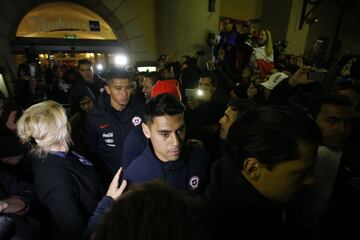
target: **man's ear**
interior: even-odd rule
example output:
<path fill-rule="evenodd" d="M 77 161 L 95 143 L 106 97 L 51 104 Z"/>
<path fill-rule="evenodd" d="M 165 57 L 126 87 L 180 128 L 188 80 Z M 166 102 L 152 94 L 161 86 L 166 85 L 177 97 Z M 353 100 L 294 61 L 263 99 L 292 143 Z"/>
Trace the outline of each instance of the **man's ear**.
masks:
<path fill-rule="evenodd" d="M 108 85 L 105 85 L 104 88 L 107 94 L 110 95 L 110 89 Z"/>
<path fill-rule="evenodd" d="M 243 174 L 245 174 L 247 178 L 248 178 L 254 181 L 257 181 L 261 175 L 263 166 L 257 159 L 253 157 L 250 157 L 246 159 L 243 164 Z"/>
<path fill-rule="evenodd" d="M 143 122 L 142 125 L 142 129 L 144 134 L 146 138 L 150 139 L 150 129 L 148 125 Z"/>

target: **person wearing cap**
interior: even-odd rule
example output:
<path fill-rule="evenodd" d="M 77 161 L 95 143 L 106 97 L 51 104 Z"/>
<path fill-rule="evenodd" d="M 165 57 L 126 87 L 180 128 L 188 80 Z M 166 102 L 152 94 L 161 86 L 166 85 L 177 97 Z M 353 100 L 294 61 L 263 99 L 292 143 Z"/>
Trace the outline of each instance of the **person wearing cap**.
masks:
<path fill-rule="evenodd" d="M 122 166 L 125 170 L 133 159 L 134 159 L 142 153 L 146 147 L 147 143 L 146 137 L 144 135 L 140 125 L 131 130 L 129 134 L 126 138 L 124 142 L 124 148 L 122 158 Z M 151 99 L 159 95 L 164 93 L 168 93 L 174 96 L 177 100 L 181 101 L 182 98 L 178 82 L 175 80 L 163 80 L 158 82 L 151 88 Z"/>
<path fill-rule="evenodd" d="M 271 75 L 267 81 L 260 83 L 264 88 L 264 95 L 266 100 L 268 99 L 271 93 L 271 92 L 280 82 L 289 77 L 288 75 L 282 72 L 276 72 Z"/>
<path fill-rule="evenodd" d="M 255 81 L 251 81 L 249 86 L 247 90 L 247 95 L 249 100 L 252 100 L 258 102 L 264 102 L 268 101 L 272 91 L 280 82 L 289 77 L 286 73 L 282 72 L 276 72 L 272 74 L 271 74 L 267 80 L 263 82 Z M 259 78 L 256 80 L 260 80 Z"/>
<path fill-rule="evenodd" d="M 106 79 L 105 91 L 98 97 L 97 102 L 92 110 L 86 114 L 85 141 L 86 148 L 94 158 L 100 161 L 98 167 L 103 170 L 104 177 L 113 176 L 122 164 L 121 160 L 123 149 L 123 143 L 129 132 L 135 127 L 142 123 L 144 104 L 133 92 L 134 85 L 132 80 L 126 72 L 113 69 L 109 72 Z M 111 179 L 104 179 L 105 182 Z"/>
<path fill-rule="evenodd" d="M 308 73 L 310 68 L 304 65 L 303 67 L 296 69 L 297 68 L 291 69 L 288 67 L 282 72 L 289 76 L 282 80 L 274 86 L 268 98 L 267 102 L 273 104 L 290 105 L 307 110 L 311 105 L 317 96 L 324 94 L 324 87 L 320 82 L 310 79 Z"/>

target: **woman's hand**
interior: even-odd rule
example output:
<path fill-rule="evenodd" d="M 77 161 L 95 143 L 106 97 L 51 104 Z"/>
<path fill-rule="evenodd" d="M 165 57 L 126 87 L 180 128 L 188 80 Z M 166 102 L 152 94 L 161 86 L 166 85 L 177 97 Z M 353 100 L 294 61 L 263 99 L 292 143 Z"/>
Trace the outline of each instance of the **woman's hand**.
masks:
<path fill-rule="evenodd" d="M 110 185 L 106 194 L 106 196 L 108 196 L 116 200 L 121 196 L 127 185 L 127 181 L 126 180 L 122 180 L 121 184 L 119 184 L 119 178 L 121 181 L 122 171 L 122 166 L 117 172 L 114 177 Z"/>

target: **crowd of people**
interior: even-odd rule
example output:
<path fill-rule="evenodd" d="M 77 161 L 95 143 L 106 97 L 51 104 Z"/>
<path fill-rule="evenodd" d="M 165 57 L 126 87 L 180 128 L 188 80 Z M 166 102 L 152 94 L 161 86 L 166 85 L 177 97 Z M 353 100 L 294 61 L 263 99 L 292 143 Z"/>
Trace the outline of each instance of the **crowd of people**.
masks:
<path fill-rule="evenodd" d="M 80 60 L 76 69 L 70 69 L 60 64 L 50 64 L 44 76 L 39 77 L 35 56 L 28 55 L 28 61 L 19 67 L 17 95 L 13 100 L 15 107 L 0 94 L 0 239 L 214 239 L 237 238 L 316 239 L 357 236 L 357 219 L 359 215 L 360 165 L 357 160 L 359 154 L 360 80 L 357 67 L 360 60 L 355 56 L 346 56 L 323 72 L 285 60 L 274 54 L 271 32 L 263 28 L 256 34 L 250 31 L 250 23 L 246 22 L 237 30 L 234 20 L 228 19 L 218 36 L 210 36 L 209 41 L 213 56 L 206 69 L 199 69 L 196 57 L 184 56 L 179 62 L 169 56 L 160 57 L 158 71 L 133 73 L 120 69 L 111 69 L 103 76 L 93 71 L 93 63 L 87 59 Z M 312 70 L 323 76 L 320 80 L 311 77 Z"/>

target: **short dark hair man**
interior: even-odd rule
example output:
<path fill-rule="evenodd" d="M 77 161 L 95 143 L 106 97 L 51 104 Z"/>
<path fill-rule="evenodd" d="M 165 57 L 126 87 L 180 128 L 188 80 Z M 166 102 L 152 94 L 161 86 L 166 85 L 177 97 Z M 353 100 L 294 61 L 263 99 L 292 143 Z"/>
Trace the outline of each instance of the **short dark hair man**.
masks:
<path fill-rule="evenodd" d="M 216 75 L 210 72 L 203 72 L 200 76 L 197 88 L 203 90 L 203 96 L 199 97 L 195 97 L 198 99 L 187 99 L 188 108 L 186 114 L 186 123 L 188 127 L 188 137 L 203 141 L 205 148 L 210 152 L 211 161 L 214 161 L 220 157 L 220 152 L 218 148 L 219 144 L 219 139 L 218 134 L 219 126 L 218 124 L 219 120 L 223 115 L 228 102 L 228 98 L 217 91 L 217 84 Z"/>
<path fill-rule="evenodd" d="M 206 151 L 190 144 L 186 144 L 185 138 L 184 105 L 173 96 L 169 94 L 161 94 L 150 100 L 146 106 L 144 115 L 145 121 L 142 125 L 144 134 L 149 140 L 147 147 L 142 154 L 132 161 L 126 170 L 124 177 L 130 185 L 158 178 L 163 179 L 168 182 L 175 188 L 179 190 L 184 190 L 193 193 L 197 193 L 202 192 L 205 186 L 208 167 L 208 155 Z"/>
<path fill-rule="evenodd" d="M 152 87 L 156 84 L 157 81 L 161 79 L 161 77 L 160 73 L 156 72 L 147 72 L 149 73 L 145 73 L 143 81 L 143 86 L 142 91 L 145 97 L 146 101 L 148 101 L 151 97 L 151 91 Z"/>
<path fill-rule="evenodd" d="M 96 104 L 92 110 L 86 116 L 86 148 L 97 157 L 101 159 L 102 162 L 113 175 L 122 164 L 121 161 L 124 140 L 132 128 L 142 123 L 143 109 L 143 102 L 133 94 L 134 84 L 129 75 L 125 72 L 115 70 L 108 72 L 107 79 L 105 88 L 105 92 L 100 95 Z"/>
<path fill-rule="evenodd" d="M 227 109 L 225 110 L 224 115 L 219 121 L 220 127 L 219 135 L 220 139 L 225 140 L 226 140 L 229 129 L 232 123 L 236 121 L 239 116 L 240 113 L 250 108 L 255 106 L 254 102 L 251 101 L 247 99 L 241 99 L 237 100 L 231 100 L 227 106 Z"/>
<path fill-rule="evenodd" d="M 78 71 L 82 78 L 76 80 L 75 84 L 74 84 L 70 93 L 70 104 L 71 112 L 74 113 L 78 110 L 76 101 L 80 96 L 89 95 L 95 100 L 104 89 L 105 79 L 100 76 L 94 72 L 91 60 L 85 59 L 81 59 L 78 63 Z"/>
<path fill-rule="evenodd" d="M 351 100 L 346 96 L 333 94 L 321 96 L 310 109 L 312 114 L 322 133 L 322 143 L 318 150 L 318 160 L 312 174 L 316 182 L 309 190 L 305 197 L 304 220 L 310 235 L 319 238 L 324 238 L 323 233 L 331 237 L 337 234 L 342 237 L 345 232 L 349 237 L 351 232 L 347 229 L 357 229 L 351 220 L 347 222 L 347 219 L 354 219 L 350 216 L 358 216 L 360 210 L 358 206 L 359 199 L 356 196 L 355 191 L 350 184 L 352 176 L 351 171 L 353 164 L 358 162 L 358 157 L 353 153 L 354 149 L 358 147 L 348 141 L 353 128 L 353 124 L 355 113 Z M 320 226 L 325 229 L 319 228 Z"/>
<path fill-rule="evenodd" d="M 333 150 L 341 150 L 344 146 L 345 142 L 350 135 L 353 127 L 353 122 L 355 115 L 354 107 L 351 101 L 347 96 L 337 95 L 329 95 L 327 96 L 323 96 L 319 98 L 311 109 L 311 114 L 315 119 L 321 130 L 323 138 L 323 145 Z"/>
<path fill-rule="evenodd" d="M 314 165 L 318 146 L 321 140 L 321 136 L 318 126 L 305 113 L 282 106 L 270 106 L 266 105 L 252 108 L 247 111 L 231 125 L 227 138 L 226 147 L 227 155 L 213 164 L 211 183 L 206 193 L 207 198 L 214 208 L 210 218 L 214 221 L 212 239 L 227 238 L 239 232 L 240 227 L 243 238 L 262 239 L 266 238 L 289 239 L 296 235 L 287 228 L 290 223 L 286 215 L 285 203 L 290 201 L 308 180 L 307 174 Z"/>

